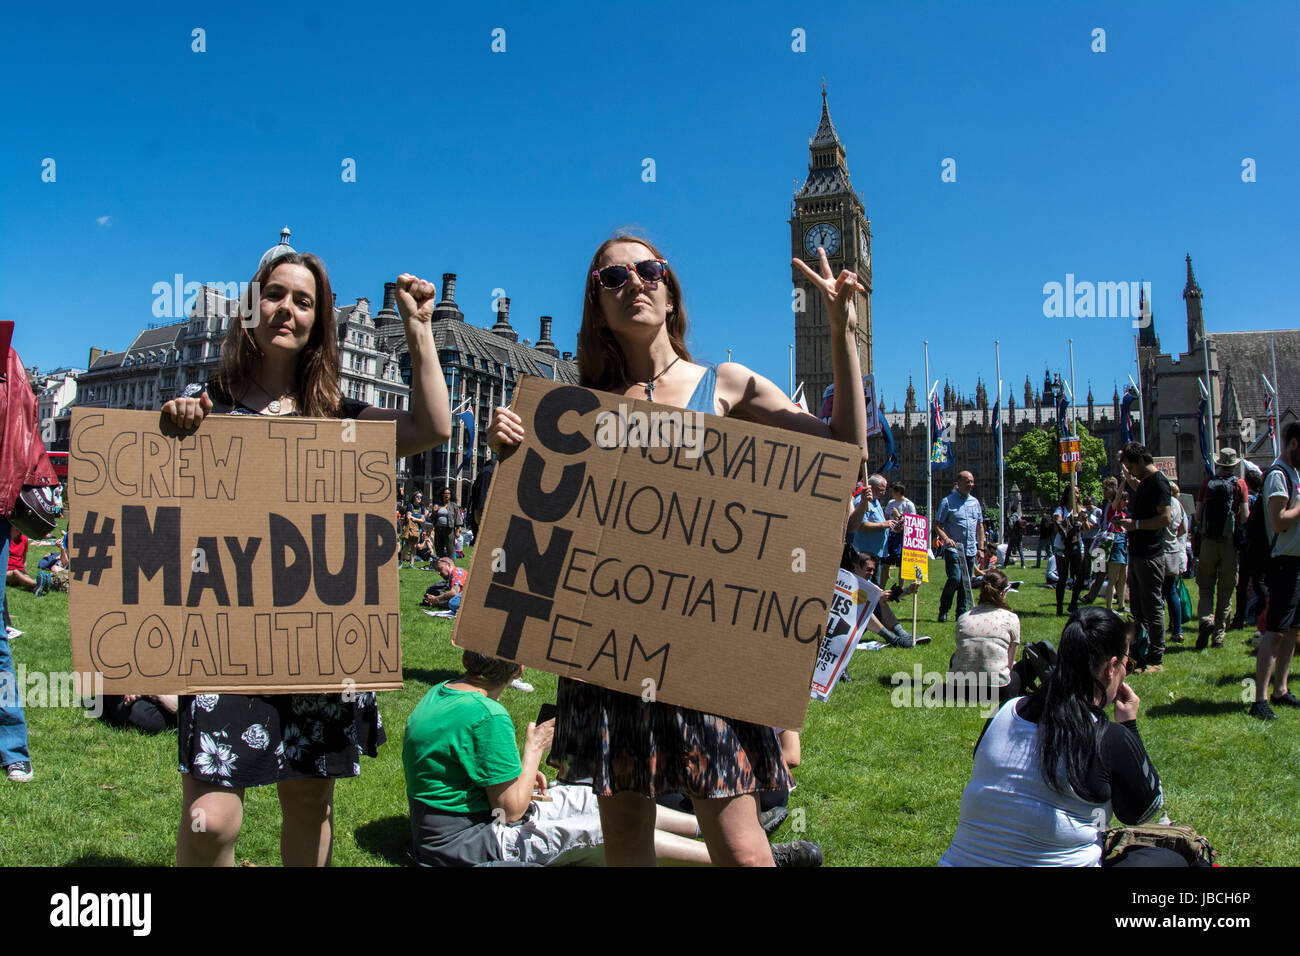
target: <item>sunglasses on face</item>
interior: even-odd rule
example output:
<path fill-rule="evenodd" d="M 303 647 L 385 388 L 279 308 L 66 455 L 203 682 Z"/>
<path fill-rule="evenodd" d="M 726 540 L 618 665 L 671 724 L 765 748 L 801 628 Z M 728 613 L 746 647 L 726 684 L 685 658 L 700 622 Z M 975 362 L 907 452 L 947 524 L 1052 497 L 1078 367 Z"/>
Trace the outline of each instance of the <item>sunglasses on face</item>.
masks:
<path fill-rule="evenodd" d="M 641 280 L 647 283 L 657 283 L 664 280 L 667 266 L 666 259 L 648 259 L 636 263 L 634 267 L 623 265 L 613 265 L 597 270 L 593 270 L 592 274 L 604 289 L 613 291 L 621 288 L 629 281 L 633 267 Z"/>

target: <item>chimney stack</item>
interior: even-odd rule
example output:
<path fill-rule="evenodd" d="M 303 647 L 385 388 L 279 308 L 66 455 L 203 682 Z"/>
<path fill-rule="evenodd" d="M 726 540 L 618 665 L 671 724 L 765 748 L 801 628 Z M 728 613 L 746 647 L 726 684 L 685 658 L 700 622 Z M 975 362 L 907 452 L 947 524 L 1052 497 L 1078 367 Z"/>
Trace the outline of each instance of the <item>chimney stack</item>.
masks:
<path fill-rule="evenodd" d="M 541 316 L 540 321 L 540 334 L 535 347 L 540 351 L 542 351 L 554 357 L 559 357 L 559 352 L 551 339 L 552 325 L 553 320 L 551 316 Z"/>
<path fill-rule="evenodd" d="M 456 279 L 456 274 L 452 273 L 444 273 L 442 278 L 443 280 L 441 301 L 451 303 L 455 302 L 454 297 Z"/>
<path fill-rule="evenodd" d="M 384 297 L 382 311 L 387 312 L 395 312 L 395 294 L 396 282 L 388 282 L 384 284 Z"/>
<path fill-rule="evenodd" d="M 502 296 L 497 302 L 497 321 L 490 331 L 514 342 L 518 342 L 518 336 L 509 323 L 509 311 L 510 299 Z"/>

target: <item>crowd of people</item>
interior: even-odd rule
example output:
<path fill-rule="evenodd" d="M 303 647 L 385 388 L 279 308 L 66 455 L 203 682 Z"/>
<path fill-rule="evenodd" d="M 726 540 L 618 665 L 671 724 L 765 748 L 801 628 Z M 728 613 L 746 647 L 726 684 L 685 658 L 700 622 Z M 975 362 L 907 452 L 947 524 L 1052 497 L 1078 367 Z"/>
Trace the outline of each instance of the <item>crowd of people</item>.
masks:
<path fill-rule="evenodd" d="M 1059 616 L 1068 616 L 1057 648 L 1028 653 L 1009 599 L 1017 587 L 1004 572 L 1018 555 L 1024 567 L 1028 521 L 1014 514 L 1004 553 L 992 540 L 968 470 L 937 506 L 929 544 L 945 570 L 936 621 L 955 615 L 951 673 L 984 673 L 1002 704 L 976 743 L 975 764 L 944 865 L 1003 863 L 1096 864 L 1108 807 L 1127 823 L 1149 820 L 1163 807 L 1160 783 L 1137 733 L 1138 697 L 1125 681 L 1133 657 L 1144 674 L 1164 669 L 1166 605 L 1179 620 L 1168 640 L 1181 640 L 1182 575 L 1190 565 L 1183 542 L 1196 529 L 1201 647 L 1222 645 L 1236 595 L 1238 616 L 1259 614 L 1256 718 L 1273 718 L 1272 706 L 1300 707 L 1287 684 L 1300 616 L 1300 423 L 1285 428 L 1281 454 L 1254 491 L 1235 476 L 1236 454 L 1225 448 L 1189 516 L 1143 446 L 1133 442 L 1121 449 L 1101 507 L 1069 487 L 1039 527 L 1039 561 L 1049 549 Z M 408 718 L 402 749 L 414 860 L 421 865 L 600 863 L 817 866 L 822 852 L 807 840 L 773 845 L 802 755 L 798 734 L 560 678 L 556 705 L 527 726 L 522 754 L 501 693 L 524 687 L 520 665 L 465 651 L 461 676 L 434 685 Z M 123 698 L 111 701 L 112 721 L 152 732 L 176 726 L 182 811 L 177 838 L 178 865 L 233 865 L 246 788 L 276 784 L 280 801 L 282 858 L 286 865 L 328 865 L 334 840 L 334 780 L 360 775 L 362 755 L 374 757 L 387 738 L 374 693 L 269 695 L 209 694 Z M 803 412 L 773 383 L 738 364 L 697 365 L 686 347 L 686 314 L 679 281 L 659 251 L 645 240 L 619 235 L 598 247 L 588 268 L 578 351 L 579 381 L 585 387 L 865 445 L 866 415 L 855 344 L 857 276 L 793 261 L 824 299 L 838 395 L 828 422 Z M 290 252 L 262 258 L 245 309 L 259 321 L 230 323 L 216 379 L 192 383 L 162 409 L 177 427 L 193 431 L 211 414 L 377 419 L 396 422 L 396 454 L 404 458 L 446 441 L 451 432 L 448 394 L 429 327 L 436 288 L 411 274 L 398 277 L 396 297 L 412 360 L 410 409 L 379 409 L 340 397 L 332 294 L 323 263 L 313 255 Z M 886 644 L 908 649 L 932 640 L 908 631 L 889 606 L 918 590 L 916 581 L 889 582 L 890 568 L 900 566 L 904 518 L 918 512 L 902 485 L 868 473 L 850 501 L 843 565 L 883 589 L 869 627 Z M 418 489 L 398 509 L 399 565 L 422 561 L 444 579 L 422 598 L 430 610 L 456 612 L 468 579 L 456 562 L 481 515 L 486 485 L 475 488 L 467 516 L 444 487 L 430 508 Z M 508 455 L 525 437 L 523 422 L 510 408 L 496 409 L 487 437 L 495 456 Z M 25 587 L 25 542 L 7 536 L 10 582 Z M 13 780 L 31 780 L 31 764 L 1 749 Z M 1106 591 L 1107 609 L 1083 607 Z M 1126 853 L 1129 863 L 1161 862 Z"/>

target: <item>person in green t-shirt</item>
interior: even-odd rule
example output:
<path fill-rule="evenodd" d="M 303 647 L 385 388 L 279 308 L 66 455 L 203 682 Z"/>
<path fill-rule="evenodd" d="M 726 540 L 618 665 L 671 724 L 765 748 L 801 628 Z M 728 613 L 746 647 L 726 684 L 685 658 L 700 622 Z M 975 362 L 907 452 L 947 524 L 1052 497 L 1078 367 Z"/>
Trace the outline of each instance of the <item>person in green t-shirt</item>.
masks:
<path fill-rule="evenodd" d="M 460 866 L 499 862 L 540 865 L 603 864 L 603 836 L 597 799 L 589 787 L 560 785 L 548 789 L 546 778 L 538 769 L 553 740 L 554 720 L 528 725 L 522 759 L 516 748 L 514 726 L 498 697 L 522 672 L 522 666 L 465 650 L 462 660 L 466 672 L 461 678 L 433 686 L 408 718 L 403 753 L 414 859 L 421 866 Z M 693 815 L 657 806 L 655 840 L 659 860 L 705 865 L 710 862 L 706 845 L 696 839 L 699 824 Z"/>

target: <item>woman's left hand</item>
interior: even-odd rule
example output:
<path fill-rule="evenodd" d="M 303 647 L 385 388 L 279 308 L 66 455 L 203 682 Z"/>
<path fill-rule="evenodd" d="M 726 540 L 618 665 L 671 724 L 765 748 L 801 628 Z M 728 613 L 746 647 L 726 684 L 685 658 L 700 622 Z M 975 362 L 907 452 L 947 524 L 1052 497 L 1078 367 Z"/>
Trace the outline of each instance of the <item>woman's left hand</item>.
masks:
<path fill-rule="evenodd" d="M 833 275 L 824 249 L 819 246 L 818 251 L 822 274 L 816 274 L 800 257 L 792 258 L 792 264 L 799 268 L 817 289 L 821 290 L 832 332 L 836 334 L 856 331 L 857 319 L 853 297 L 854 291 L 867 292 L 854 271 L 844 269 L 837 278 Z"/>
<path fill-rule="evenodd" d="M 430 323 L 437 295 L 437 290 L 433 283 L 428 282 L 410 274 L 402 274 L 396 280 L 396 299 L 399 312 L 404 321 L 416 321 L 422 323 Z"/>

